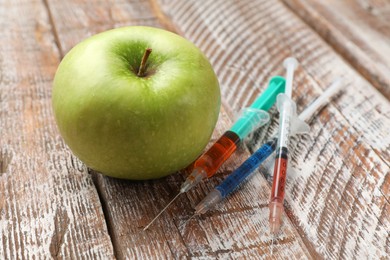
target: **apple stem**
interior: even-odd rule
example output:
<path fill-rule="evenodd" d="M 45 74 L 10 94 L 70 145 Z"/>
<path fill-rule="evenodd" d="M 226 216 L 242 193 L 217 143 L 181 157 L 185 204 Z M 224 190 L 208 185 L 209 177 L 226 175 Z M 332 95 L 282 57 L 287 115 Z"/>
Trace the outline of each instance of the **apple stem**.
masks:
<path fill-rule="evenodd" d="M 142 77 L 144 77 L 145 76 L 146 64 L 147 61 L 150 54 L 151 54 L 152 50 L 151 48 L 146 48 L 145 52 L 144 52 L 140 66 L 138 71 L 137 76 Z"/>

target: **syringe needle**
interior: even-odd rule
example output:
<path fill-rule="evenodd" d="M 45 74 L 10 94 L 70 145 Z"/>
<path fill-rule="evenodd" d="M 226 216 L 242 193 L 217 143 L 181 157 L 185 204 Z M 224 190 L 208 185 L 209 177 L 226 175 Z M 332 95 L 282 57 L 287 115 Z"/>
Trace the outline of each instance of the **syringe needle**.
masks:
<path fill-rule="evenodd" d="M 275 237 L 275 235 L 273 235 L 271 245 L 271 257 L 273 254 L 273 249 Z"/>
<path fill-rule="evenodd" d="M 148 229 L 158 218 L 174 201 L 183 193 L 181 192 L 180 192 L 163 208 L 155 217 L 143 230 L 144 231 Z"/>
<path fill-rule="evenodd" d="M 199 215 L 196 213 L 194 214 L 182 224 L 179 226 L 179 230 L 182 226 L 184 226 L 191 220 L 195 217 Z"/>
<path fill-rule="evenodd" d="M 187 192 L 188 191 L 202 180 L 205 178 L 207 178 L 207 174 L 203 169 L 199 168 L 195 168 L 192 172 L 189 177 L 186 178 L 185 182 L 181 185 L 180 192 L 165 206 L 149 224 L 143 229 L 144 231 L 148 229 L 155 221 L 172 203 L 182 194 Z"/>

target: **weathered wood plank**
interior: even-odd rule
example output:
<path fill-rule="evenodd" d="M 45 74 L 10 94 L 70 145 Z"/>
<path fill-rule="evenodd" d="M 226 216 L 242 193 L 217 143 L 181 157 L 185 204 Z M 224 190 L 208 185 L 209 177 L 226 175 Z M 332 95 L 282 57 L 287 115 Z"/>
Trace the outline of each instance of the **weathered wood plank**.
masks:
<path fill-rule="evenodd" d="M 98 194 L 85 166 L 73 157 L 60 138 L 56 128 L 51 109 L 51 83 L 60 58 L 46 8 L 42 1 L 2 1 L 0 8 L 0 24 L 3 29 L 0 32 L 0 165 L 0 259 L 99 258 L 113 258 L 113 249 L 106 225 Z"/>
<path fill-rule="evenodd" d="M 250 154 L 244 148 L 240 155 L 235 155 L 229 163 L 221 169 L 221 175 L 210 182 L 204 183 L 198 188 L 190 192 L 187 196 L 183 195 L 161 218 L 149 231 L 143 233 L 142 229 L 172 197 L 179 189 L 180 185 L 184 178 L 180 173 L 161 180 L 145 182 L 129 182 L 104 177 L 99 174 L 95 174 L 95 181 L 100 190 L 101 197 L 105 205 L 109 228 L 114 244 L 116 255 L 119 259 L 126 258 L 180 258 L 192 256 L 201 258 L 210 257 L 253 257 L 258 258 L 269 252 L 270 238 L 267 234 L 266 214 L 258 214 L 266 211 L 264 207 L 268 199 L 269 187 L 262 175 L 258 175 L 248 186 L 252 193 L 240 192 L 233 196 L 231 201 L 215 211 L 219 217 L 213 218 L 206 218 L 192 221 L 186 226 L 180 227 L 190 216 L 195 206 L 215 184 L 219 182 Z M 174 25 L 165 18 L 157 2 L 142 1 L 132 2 L 111 1 L 109 5 L 99 1 L 89 1 L 88 4 L 80 5 L 67 1 L 51 1 L 49 5 L 54 17 L 54 22 L 64 53 L 68 51 L 77 42 L 90 35 L 112 27 L 127 25 L 144 24 L 144 17 L 148 17 L 147 24 L 174 30 Z M 284 228 L 281 241 L 277 247 L 277 255 L 284 257 L 292 256 L 296 258 L 311 258 L 299 236 L 287 218 Z M 212 142 L 226 130 L 231 124 L 231 119 L 223 108 Z M 98 16 L 93 17 L 100 22 L 83 23 L 77 22 L 89 20 L 89 12 Z M 115 14 L 121 10 L 132 10 L 126 16 Z M 73 13 L 84 14 L 69 20 Z M 259 189 L 264 189 L 266 193 L 257 193 Z M 122 17 L 119 22 L 113 18 L 118 17 Z M 265 89 L 265 81 L 260 88 Z M 234 232 L 240 236 L 231 236 Z M 203 223 L 207 220 L 207 226 Z"/>
<path fill-rule="evenodd" d="M 373 0 L 351 1 L 339 1 L 335 0 L 329 1 L 285 0 L 283 1 L 316 31 L 346 59 L 385 96 L 390 100 L 390 58 L 390 26 L 389 22 L 390 16 L 390 3 L 387 1 Z"/>
<path fill-rule="evenodd" d="M 259 91 L 252 86 L 260 85 L 271 74 L 284 72 L 280 65 L 283 59 L 292 54 L 302 62 L 296 74 L 296 88 L 293 95 L 297 101 L 299 112 L 337 76 L 345 77 L 345 92 L 313 120 L 311 137 L 296 138 L 297 147 L 294 151 L 292 163 L 295 174 L 290 174 L 287 195 L 287 212 L 298 229 L 311 254 L 317 258 L 359 258 L 363 257 L 384 258 L 389 255 L 389 222 L 390 216 L 386 214 L 389 206 L 390 141 L 389 137 L 390 113 L 390 103 L 370 84 L 352 69 L 305 24 L 286 8 L 282 3 L 266 1 L 169 1 L 161 0 L 160 5 L 179 30 L 201 48 L 210 58 L 221 81 L 222 92 L 233 113 L 249 103 Z M 269 137 L 276 128 L 276 120 L 273 120 L 268 133 L 260 132 L 249 146 L 253 149 L 259 147 L 263 135 Z M 261 169 L 270 175 L 272 164 L 268 163 Z"/>

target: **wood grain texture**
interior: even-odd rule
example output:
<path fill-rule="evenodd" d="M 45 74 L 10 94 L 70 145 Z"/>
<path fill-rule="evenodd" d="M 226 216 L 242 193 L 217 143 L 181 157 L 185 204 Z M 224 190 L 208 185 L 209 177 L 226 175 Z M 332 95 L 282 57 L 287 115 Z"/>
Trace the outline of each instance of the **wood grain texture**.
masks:
<path fill-rule="evenodd" d="M 256 176 L 255 181 L 247 187 L 254 193 L 239 193 L 232 197 L 232 202 L 216 210 L 218 217 L 208 220 L 209 224 L 204 225 L 202 219 L 192 221 L 186 226 L 181 226 L 192 214 L 194 206 L 204 197 L 207 192 L 250 155 L 244 147 L 239 155 L 235 155 L 227 165 L 220 170 L 221 174 L 212 181 L 201 185 L 187 195 L 183 195 L 151 229 L 146 232 L 141 230 L 175 194 L 178 190 L 184 178 L 183 174 L 177 174 L 161 180 L 145 182 L 128 182 L 105 177 L 98 173 L 94 173 L 96 183 L 100 191 L 101 198 L 104 204 L 107 219 L 117 258 L 122 259 L 146 259 L 194 257 L 198 258 L 233 257 L 237 258 L 246 257 L 254 257 L 258 258 L 269 252 L 270 238 L 268 234 L 266 210 L 269 190 L 267 183 L 262 175 Z M 75 44 L 89 35 L 105 30 L 109 27 L 144 24 L 144 17 L 148 17 L 148 25 L 175 30 L 173 24 L 165 18 L 157 2 L 151 1 L 141 1 L 124 3 L 120 1 L 112 1 L 108 4 L 100 1 L 90 1 L 84 5 L 79 5 L 71 2 L 59 1 L 50 1 L 49 6 L 53 16 L 53 21 L 58 34 L 60 45 L 65 53 Z M 308 251 L 290 222 L 287 219 L 281 238 L 281 242 L 277 247 L 279 256 L 284 257 L 293 256 L 297 258 L 310 258 Z M 231 119 L 222 108 L 218 125 L 211 141 L 214 142 L 231 124 Z M 101 21 L 95 26 L 95 22 L 81 24 L 79 20 L 89 20 L 87 13 L 99 14 L 93 18 Z M 116 13 L 119 9 L 129 10 L 127 18 L 117 21 L 112 17 L 119 17 Z M 69 20 L 73 13 L 86 14 Z M 263 193 L 256 193 L 258 189 L 266 191 Z M 72 29 L 74 33 L 67 31 L 68 27 Z M 102 23 L 108 27 L 101 27 Z M 234 232 L 238 236 L 231 236 Z"/>
<path fill-rule="evenodd" d="M 272 166 L 271 157 L 243 187 L 210 212 L 183 225 L 192 213 L 194 205 L 250 155 L 245 146 L 220 170 L 220 174 L 184 195 L 146 233 L 141 230 L 176 193 L 185 177 L 185 171 L 160 180 L 135 182 L 112 179 L 90 170 L 91 176 L 83 164 L 71 155 L 55 128 L 50 105 L 51 82 L 60 58 L 81 40 L 101 31 L 126 25 L 149 25 L 175 31 L 194 42 L 210 59 L 220 80 L 224 106 L 210 144 L 228 128 L 239 110 L 250 104 L 263 89 L 271 76 L 285 73 L 281 63 L 286 56 L 294 55 L 301 63 L 297 71 L 293 96 L 300 111 L 324 90 L 336 76 L 344 76 L 345 91 L 311 121 L 312 131 L 310 135 L 294 138 L 283 229 L 275 246 L 274 257 L 286 259 L 362 259 L 387 259 L 390 254 L 390 129 L 390 103 L 306 24 L 280 1 L 172 0 L 127 0 L 6 1 L 0 5 L 0 21 L 4 28 L 13 28 L 1 32 L 0 59 L 0 199 L 0 259 L 58 258 L 178 259 L 187 258 L 259 259 L 269 257 L 271 240 L 268 229 L 268 204 Z M 252 152 L 277 129 L 276 109 L 272 108 L 273 121 L 254 135 L 247 145 Z"/>
<path fill-rule="evenodd" d="M 109 259 L 113 257 L 113 249 L 106 225 L 98 194 L 85 166 L 73 156 L 65 146 L 56 129 L 51 108 L 51 85 L 60 57 L 45 5 L 40 1 L 13 1 L 2 1 L 0 8 L 0 24 L 3 29 L 0 32 L 0 163 L 0 259 L 104 258 Z"/>
<path fill-rule="evenodd" d="M 311 27 L 318 33 L 357 70 L 381 92 L 385 96 L 390 99 L 390 9 L 390 2 L 381 0 L 338 1 L 336 0 L 327 1 L 287 0 L 283 1 L 304 20 Z"/>
<path fill-rule="evenodd" d="M 160 4 L 180 31 L 202 49 L 211 60 L 221 81 L 223 96 L 234 112 L 250 103 L 259 90 L 253 86 L 260 86 L 270 75 L 283 73 L 282 60 L 288 56 L 292 55 L 302 62 L 296 74 L 296 88 L 292 96 L 297 100 L 299 112 L 316 96 L 320 94 L 335 77 L 342 76 L 345 80 L 345 89 L 343 95 L 334 101 L 312 121 L 312 132 L 310 137 L 297 138 L 292 160 L 293 170 L 289 177 L 287 196 L 287 213 L 299 230 L 303 240 L 312 255 L 316 258 L 365 258 L 384 259 L 389 256 L 389 242 L 390 218 L 388 214 L 389 200 L 389 190 L 390 112 L 389 102 L 369 83 L 352 69 L 302 21 L 281 3 L 265 1 L 168 1 L 161 0 Z M 272 121 L 269 133 L 259 132 L 249 145 L 253 149 L 259 147 L 263 136 L 269 137 L 276 126 L 276 120 Z M 268 163 L 262 168 L 264 172 L 270 174 L 272 165 Z"/>

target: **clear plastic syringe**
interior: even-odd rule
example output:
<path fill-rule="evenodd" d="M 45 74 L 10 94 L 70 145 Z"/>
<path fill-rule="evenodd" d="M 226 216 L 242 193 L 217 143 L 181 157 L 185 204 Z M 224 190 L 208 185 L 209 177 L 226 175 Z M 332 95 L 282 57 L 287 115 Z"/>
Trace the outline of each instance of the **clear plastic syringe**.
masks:
<path fill-rule="evenodd" d="M 288 152 L 293 120 L 296 115 L 296 103 L 291 99 L 292 93 L 292 87 L 294 71 L 299 63 L 295 58 L 290 57 L 284 60 L 283 64 L 287 71 L 286 82 L 286 89 L 285 94 L 279 94 L 277 98 L 277 105 L 279 112 L 279 123 L 278 140 L 276 148 L 276 152 L 273 177 L 273 181 L 271 193 L 271 197 L 269 207 L 270 213 L 269 217 L 270 231 L 274 238 L 279 232 L 281 221 L 281 215 L 283 211 L 283 204 L 285 193 L 285 186 L 287 174 L 287 170 L 289 151 Z M 306 126 L 303 121 L 301 125 Z"/>
<path fill-rule="evenodd" d="M 225 198 L 240 186 L 254 171 L 256 169 L 273 153 L 276 147 L 278 138 L 275 134 L 269 141 L 264 144 L 240 166 L 234 171 L 220 184 L 213 189 L 195 208 L 195 213 L 190 219 L 197 215 L 200 215 L 205 213 Z M 336 79 L 327 90 L 299 115 L 299 120 L 297 124 L 293 123 L 292 130 L 292 134 L 304 133 L 307 129 L 298 123 L 309 120 L 315 112 L 328 102 L 330 98 L 336 94 L 341 89 L 341 79 Z"/>
<path fill-rule="evenodd" d="M 245 109 L 240 117 L 231 128 L 230 130 L 225 132 L 209 149 L 209 150 L 197 159 L 194 163 L 192 172 L 181 186 L 179 193 L 168 203 L 144 229 L 145 231 L 181 194 L 185 193 L 204 179 L 212 177 L 226 160 L 228 159 L 237 148 L 238 144 L 257 128 L 262 126 L 269 121 L 269 116 L 267 112 L 273 105 L 275 103 L 277 95 L 284 92 L 285 86 L 285 78 L 278 76 L 276 76 L 271 79 L 267 88 L 252 104 L 250 107 Z"/>

